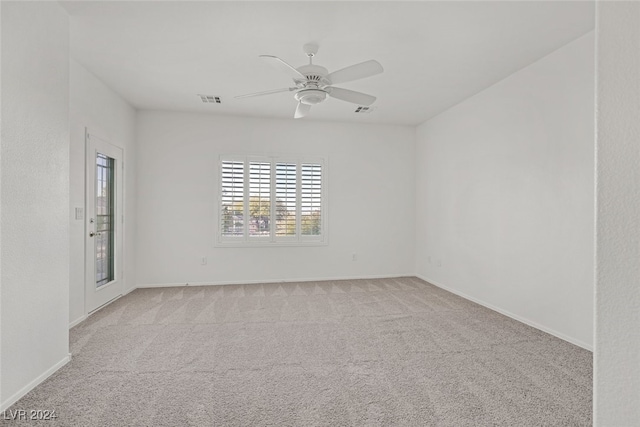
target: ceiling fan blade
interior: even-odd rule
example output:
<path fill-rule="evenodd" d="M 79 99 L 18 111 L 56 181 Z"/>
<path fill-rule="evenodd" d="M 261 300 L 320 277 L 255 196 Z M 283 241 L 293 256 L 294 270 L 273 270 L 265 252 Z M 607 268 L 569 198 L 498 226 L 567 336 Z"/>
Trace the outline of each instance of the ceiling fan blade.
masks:
<path fill-rule="evenodd" d="M 375 60 L 370 60 L 347 67 L 331 73 L 327 76 L 332 84 L 337 84 L 369 77 L 383 72 L 384 70 L 381 64 Z"/>
<path fill-rule="evenodd" d="M 267 91 L 260 92 L 248 94 L 236 96 L 234 97 L 237 99 L 243 98 L 260 96 L 267 95 L 275 93 L 284 92 L 288 92 L 298 89 L 295 87 L 291 87 L 293 88 L 288 88 L 278 89 Z"/>
<path fill-rule="evenodd" d="M 306 116 L 309 112 L 311 108 L 311 106 L 307 104 L 303 104 L 302 102 L 299 102 L 296 109 L 294 116 L 294 118 L 302 118 Z"/>
<path fill-rule="evenodd" d="M 308 79 L 294 67 L 289 64 L 281 59 L 275 56 L 269 55 L 260 55 L 261 58 L 265 58 L 273 66 L 290 75 L 292 78 L 305 81 Z"/>
<path fill-rule="evenodd" d="M 364 106 L 368 106 L 372 104 L 376 99 L 376 97 L 363 93 L 345 89 L 334 87 L 326 87 L 325 89 L 331 97 L 339 99 L 348 102 Z"/>

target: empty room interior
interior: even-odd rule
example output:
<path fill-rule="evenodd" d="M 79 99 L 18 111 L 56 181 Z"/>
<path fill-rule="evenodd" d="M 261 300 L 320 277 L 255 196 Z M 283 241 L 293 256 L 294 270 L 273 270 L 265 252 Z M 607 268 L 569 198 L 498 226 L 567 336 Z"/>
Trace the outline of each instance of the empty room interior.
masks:
<path fill-rule="evenodd" d="M 346 425 L 511 426 L 640 426 L 640 178 L 640 3 L 631 1 L 220 2 L 214 1 L 1 1 L 0 276 L 0 424 L 82 426 Z"/>

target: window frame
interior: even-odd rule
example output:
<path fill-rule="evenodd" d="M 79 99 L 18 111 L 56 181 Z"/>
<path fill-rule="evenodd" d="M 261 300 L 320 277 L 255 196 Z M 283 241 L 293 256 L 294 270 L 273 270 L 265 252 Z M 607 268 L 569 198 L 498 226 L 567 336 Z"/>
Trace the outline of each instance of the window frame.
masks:
<path fill-rule="evenodd" d="M 328 162 L 326 157 L 322 156 L 270 155 L 219 155 L 217 168 L 218 192 L 216 206 L 216 219 L 214 247 L 269 247 L 322 246 L 328 244 L 328 203 L 327 199 L 328 177 Z M 223 187 L 222 170 L 223 162 L 243 162 L 243 236 L 224 236 L 222 232 L 222 203 Z M 250 236 L 250 200 L 251 196 L 250 177 L 250 166 L 252 162 L 270 163 L 270 190 L 269 194 L 270 208 L 270 234 L 266 236 Z M 277 196 L 276 179 L 278 163 L 296 163 L 296 236 L 277 236 L 276 204 Z M 321 164 L 321 218 L 319 235 L 302 235 L 301 206 L 302 184 L 302 164 Z"/>

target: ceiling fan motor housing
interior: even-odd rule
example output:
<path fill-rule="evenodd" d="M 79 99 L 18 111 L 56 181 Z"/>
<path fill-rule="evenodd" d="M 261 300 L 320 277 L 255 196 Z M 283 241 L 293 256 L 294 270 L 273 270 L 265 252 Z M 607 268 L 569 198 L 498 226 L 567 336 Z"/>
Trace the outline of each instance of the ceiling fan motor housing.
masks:
<path fill-rule="evenodd" d="M 308 82 L 316 82 L 323 85 L 330 84 L 329 80 L 325 77 L 328 75 L 328 70 L 324 67 L 312 64 L 304 65 L 296 69 L 306 77 Z"/>
<path fill-rule="evenodd" d="M 304 84 L 304 87 L 295 94 L 295 98 L 300 102 L 307 105 L 316 105 L 326 100 L 327 92 L 321 88 L 329 83 L 328 79 L 325 78 L 328 74 L 328 70 L 321 66 L 310 64 L 299 67 L 297 70 L 307 78 L 307 80 Z"/>

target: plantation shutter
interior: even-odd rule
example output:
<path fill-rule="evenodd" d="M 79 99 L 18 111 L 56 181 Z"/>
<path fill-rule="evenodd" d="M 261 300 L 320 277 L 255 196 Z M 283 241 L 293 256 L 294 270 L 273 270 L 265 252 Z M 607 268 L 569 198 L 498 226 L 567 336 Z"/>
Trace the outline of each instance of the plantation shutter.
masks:
<path fill-rule="evenodd" d="M 221 235 L 225 237 L 243 237 L 244 233 L 244 162 L 240 161 L 221 161 L 221 168 Z"/>
<path fill-rule="evenodd" d="M 293 157 L 221 156 L 220 161 L 219 226 L 218 241 L 222 246 L 228 244 L 238 246 L 286 245 L 326 243 L 326 238 L 325 163 L 325 159 L 318 157 L 297 159 Z"/>
<path fill-rule="evenodd" d="M 271 223 L 271 162 L 255 162 L 253 161 L 249 163 L 249 191 L 250 195 L 249 202 L 249 237 L 270 237 Z"/>
<path fill-rule="evenodd" d="M 300 204 L 301 220 L 301 236 L 320 236 L 322 233 L 322 171 L 322 165 L 315 163 L 301 163 L 301 200 Z"/>
<path fill-rule="evenodd" d="M 276 163 L 276 237 L 292 236 L 296 237 L 296 211 L 297 189 L 297 172 L 296 163 L 286 163 Z"/>

